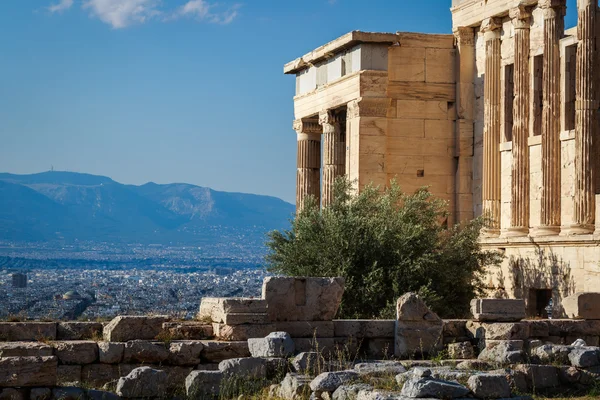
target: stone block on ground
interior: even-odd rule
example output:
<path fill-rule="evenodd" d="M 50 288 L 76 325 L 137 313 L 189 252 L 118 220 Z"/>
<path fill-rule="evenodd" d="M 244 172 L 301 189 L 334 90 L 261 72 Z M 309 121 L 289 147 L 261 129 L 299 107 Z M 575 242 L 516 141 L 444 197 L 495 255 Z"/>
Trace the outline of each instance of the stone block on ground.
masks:
<path fill-rule="evenodd" d="M 450 358 L 455 359 L 463 359 L 463 360 L 475 358 L 475 352 L 473 346 L 470 342 L 462 342 L 458 343 L 454 343 L 448 344 L 448 354 Z"/>
<path fill-rule="evenodd" d="M 123 363 L 145 363 L 158 364 L 167 360 L 170 354 L 165 344 L 161 342 L 152 342 L 140 340 L 134 340 L 126 343 L 124 348 L 123 359 Z"/>
<path fill-rule="evenodd" d="M 223 378 L 223 373 L 220 371 L 203 371 L 195 370 L 188 375 L 185 382 L 187 396 L 191 399 L 203 399 L 218 396 Z"/>
<path fill-rule="evenodd" d="M 488 342 L 488 346 L 479 353 L 478 360 L 503 364 L 513 364 L 522 362 L 524 360 L 523 341 L 494 341 L 492 346 Z"/>
<path fill-rule="evenodd" d="M 342 277 L 330 278 L 309 277 L 305 278 L 281 277 L 268 277 L 263 280 L 262 296 L 266 301 L 268 305 L 267 311 L 270 321 L 329 321 L 334 318 L 340 306 L 345 282 Z"/>
<path fill-rule="evenodd" d="M 561 303 L 567 316 L 567 317 L 577 319 L 596 320 L 600 320 L 600 292 L 580 292 L 564 298 Z"/>
<path fill-rule="evenodd" d="M 291 364 L 295 372 L 299 374 L 312 374 L 317 371 L 324 361 L 317 352 L 302 352 L 297 355 L 291 360 Z"/>
<path fill-rule="evenodd" d="M 310 383 L 312 379 L 306 375 L 302 375 L 294 373 L 288 373 L 283 380 L 280 385 L 278 389 L 278 396 L 284 399 L 289 400 L 297 400 L 305 398 L 309 396 L 311 391 L 310 387 Z"/>
<path fill-rule="evenodd" d="M 310 383 L 310 387 L 313 392 L 334 392 L 339 386 L 350 383 L 359 379 L 360 375 L 356 371 L 350 370 L 327 372 L 322 373 L 313 379 Z"/>
<path fill-rule="evenodd" d="M 100 363 L 113 364 L 117 364 L 122 362 L 125 345 L 124 343 L 116 342 L 98 342 L 99 354 L 99 359 Z"/>
<path fill-rule="evenodd" d="M 288 333 L 284 332 L 273 332 L 263 338 L 254 338 L 248 339 L 249 350 L 253 357 L 288 357 L 294 354 L 295 348 L 294 342 Z"/>
<path fill-rule="evenodd" d="M 58 359 L 53 356 L 51 357 L 12 357 L 0 358 L 0 387 L 32 387 L 55 386 L 57 378 L 57 369 Z"/>
<path fill-rule="evenodd" d="M 259 338 L 267 336 L 271 332 L 277 331 L 276 325 L 272 323 L 264 324 L 252 324 L 232 325 L 228 325 L 216 323 L 212 323 L 214 335 L 217 340 L 234 341 L 238 341 L 247 340 L 251 338 Z"/>
<path fill-rule="evenodd" d="M 378 361 L 376 362 L 365 362 L 356 364 L 354 368 L 359 374 L 372 377 L 380 377 L 393 376 L 404 373 L 407 371 L 405 367 L 400 362 L 396 361 Z"/>
<path fill-rule="evenodd" d="M 59 322 L 57 325 L 57 340 L 82 340 L 91 339 L 102 335 L 103 328 L 103 324 L 98 322 Z"/>
<path fill-rule="evenodd" d="M 111 342 L 126 342 L 132 340 L 154 340 L 162 331 L 162 324 L 166 322 L 170 319 L 166 316 L 118 316 L 105 326 L 103 330 L 104 340 Z"/>
<path fill-rule="evenodd" d="M 289 333 L 292 338 L 311 338 L 315 337 L 324 338 L 334 338 L 334 321 L 280 321 L 274 323 L 276 329 L 273 331 L 285 332 Z"/>
<path fill-rule="evenodd" d="M 96 362 L 98 359 L 99 351 L 97 343 L 93 341 L 85 340 L 87 341 L 61 341 L 53 342 L 52 345 L 54 349 L 54 353 L 58 358 L 62 364 L 90 364 Z"/>
<path fill-rule="evenodd" d="M 53 356 L 53 348 L 46 344 L 38 342 L 0 342 L 0 357 L 20 357 Z"/>
<path fill-rule="evenodd" d="M 477 398 L 490 399 L 507 398 L 511 397 L 511 391 L 509 383 L 506 377 L 500 374 L 477 374 L 471 376 L 468 380 L 467 385 L 469 388 Z"/>
<path fill-rule="evenodd" d="M 414 293 L 406 293 L 397 300 L 397 323 L 395 337 L 395 356 L 401 358 L 410 358 L 415 355 L 425 355 L 432 354 L 441 348 L 442 340 L 443 322 L 435 313 L 428 309 L 424 302 Z"/>
<path fill-rule="evenodd" d="M 264 299 L 242 298 L 214 298 L 207 297 L 202 298 L 198 315 L 198 319 L 208 322 L 225 323 L 225 317 L 229 314 L 263 314 L 267 312 L 267 303 Z"/>
<path fill-rule="evenodd" d="M 470 391 L 469 389 L 462 385 L 455 382 L 446 381 L 437 379 L 431 377 L 431 371 L 427 369 L 421 369 L 423 370 L 414 371 L 412 376 L 404 384 L 401 393 L 404 396 L 412 398 L 441 398 L 445 399 L 454 398 L 458 398 L 466 396 Z"/>
<path fill-rule="evenodd" d="M 167 384 L 167 375 L 164 371 L 153 369 L 149 367 L 139 367 L 130 372 L 127 376 L 120 378 L 117 385 L 116 393 L 123 398 L 148 398 L 164 396 Z"/>
<path fill-rule="evenodd" d="M 557 387 L 560 385 L 559 372 L 559 368 L 553 366 L 545 365 L 521 364 L 514 367 L 514 372 L 520 374 L 524 377 L 529 391 L 534 390 L 542 390 Z"/>
<path fill-rule="evenodd" d="M 524 322 L 502 323 L 485 323 L 474 321 L 468 321 L 466 327 L 469 337 L 478 339 L 489 340 L 524 340 L 530 338 L 529 329 L 529 324 Z"/>
<path fill-rule="evenodd" d="M 368 392 L 373 390 L 373 387 L 370 385 L 362 383 L 358 383 L 356 384 L 352 384 L 339 386 L 334 392 L 332 396 L 332 400 L 356 400 L 361 392 Z"/>
<path fill-rule="evenodd" d="M 174 342 L 171 342 L 169 346 L 169 356 L 166 362 L 171 365 L 182 366 L 194 366 L 201 363 L 201 353 L 204 347 L 200 341 L 178 341 Z"/>
<path fill-rule="evenodd" d="M 56 340 L 56 323 L 50 322 L 0 322 L 0 341 L 27 341 L 50 340 Z"/>
<path fill-rule="evenodd" d="M 217 363 L 223 360 L 232 358 L 247 357 L 251 356 L 249 350 L 247 341 L 233 341 L 229 342 L 217 341 L 201 341 L 204 347 L 201 354 L 202 360 L 211 363 Z"/>
<path fill-rule="evenodd" d="M 592 347 L 587 348 L 585 347 L 578 347 L 570 351 L 568 357 L 572 366 L 580 368 L 587 368 L 596 366 L 600 365 L 600 349 Z"/>
<path fill-rule="evenodd" d="M 395 320 L 333 320 L 335 337 L 375 338 L 393 338 L 395 330 Z"/>
<path fill-rule="evenodd" d="M 564 345 L 544 344 L 545 345 L 538 346 L 534 348 L 529 353 L 543 363 L 559 363 L 565 365 L 570 364 L 569 355 L 573 347 Z"/>
<path fill-rule="evenodd" d="M 65 384 L 71 384 L 78 383 L 82 381 L 82 365 L 58 365 L 57 370 L 57 383 L 62 386 L 65 386 Z"/>
<path fill-rule="evenodd" d="M 213 324 L 199 321 L 183 321 L 181 322 L 169 322 L 163 323 L 162 328 L 166 332 L 175 340 L 198 340 L 209 339 L 213 337 Z"/>
<path fill-rule="evenodd" d="M 526 314 L 525 303 L 523 299 L 473 299 L 471 302 L 471 311 L 475 321 L 508 322 L 519 321 L 525 318 Z"/>
<path fill-rule="evenodd" d="M 267 374 L 267 368 L 265 359 L 250 357 L 248 358 L 237 358 L 225 360 L 219 363 L 219 369 L 224 375 L 229 377 L 258 378 L 266 378 Z"/>

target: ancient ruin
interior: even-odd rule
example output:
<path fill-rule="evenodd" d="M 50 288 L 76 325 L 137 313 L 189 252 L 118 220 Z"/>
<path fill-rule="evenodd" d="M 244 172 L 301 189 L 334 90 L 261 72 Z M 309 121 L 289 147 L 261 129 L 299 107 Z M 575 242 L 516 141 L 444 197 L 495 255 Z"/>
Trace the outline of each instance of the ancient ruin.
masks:
<path fill-rule="evenodd" d="M 0 322 L 0 399 L 113 399 L 156 398 L 223 399 L 238 398 L 240 385 L 253 383 L 268 391 L 262 398 L 298 400 L 310 398 L 348 400 L 354 399 L 471 398 L 507 398 L 517 394 L 592 388 L 600 379 L 600 312 L 597 293 L 579 293 L 564 300 L 566 313 L 578 319 L 545 319 L 525 320 L 525 301 L 515 299 L 474 299 L 471 305 L 474 318 L 470 320 L 441 320 L 415 293 L 408 293 L 397 299 L 397 318 L 392 320 L 335 320 L 344 289 L 343 278 L 305 278 L 271 277 L 265 279 L 262 298 L 203 298 L 196 321 L 174 321 L 165 316 L 120 316 L 107 323 L 91 322 Z"/>
<path fill-rule="evenodd" d="M 566 0 L 454 0 L 451 7 L 454 35 L 351 32 L 285 65 L 284 73 L 296 75 L 295 116 L 294 127 L 298 136 L 297 208 L 301 208 L 307 194 L 320 198 L 322 206 L 329 204 L 334 176 L 343 175 L 358 183 L 358 189 L 369 183 L 384 186 L 394 178 L 407 193 L 428 185 L 433 194 L 448 201 L 451 216 L 448 223 L 466 221 L 483 214 L 491 218 L 481 238 L 484 248 L 500 250 L 506 257 L 502 267 L 489 271 L 489 289 L 499 289 L 512 298 L 525 298 L 527 315 L 540 315 L 552 297 L 556 305 L 569 294 L 596 290 L 600 283 L 600 217 L 596 216 L 599 186 L 594 145 L 598 121 L 597 1 L 578 1 L 578 27 L 564 30 Z"/>

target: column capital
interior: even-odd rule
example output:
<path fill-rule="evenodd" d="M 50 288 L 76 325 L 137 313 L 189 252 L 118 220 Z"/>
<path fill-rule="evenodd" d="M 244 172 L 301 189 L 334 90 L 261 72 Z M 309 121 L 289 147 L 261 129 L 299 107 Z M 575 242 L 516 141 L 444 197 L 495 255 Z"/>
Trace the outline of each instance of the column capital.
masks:
<path fill-rule="evenodd" d="M 470 27 L 458 27 L 453 32 L 458 44 L 464 46 L 474 46 L 475 42 L 474 30 Z"/>
<path fill-rule="evenodd" d="M 358 117 L 386 117 L 389 104 L 389 100 L 386 98 L 362 98 L 351 101 L 347 104 L 347 119 L 350 119 Z"/>
<path fill-rule="evenodd" d="M 318 120 L 318 124 L 322 125 L 333 124 L 340 122 L 339 120 L 339 116 L 335 111 L 331 110 L 325 110 L 320 112 L 319 113 Z"/>
<path fill-rule="evenodd" d="M 491 17 L 493 18 L 487 18 L 482 21 L 480 31 L 485 34 L 486 33 L 495 33 L 499 35 L 500 33 L 500 29 L 502 26 L 502 21 L 500 18 L 496 17 Z"/>
<path fill-rule="evenodd" d="M 322 128 L 317 121 L 300 119 L 298 119 L 293 121 L 293 129 L 299 134 L 322 134 Z"/>
<path fill-rule="evenodd" d="M 540 0 L 538 3 L 539 8 L 546 9 L 566 9 L 566 0 Z"/>
<path fill-rule="evenodd" d="M 517 29 L 530 29 L 530 20 L 532 15 L 531 11 L 532 11 L 531 7 L 526 6 L 521 4 L 509 10 L 509 16 L 512 20 L 514 28 Z"/>

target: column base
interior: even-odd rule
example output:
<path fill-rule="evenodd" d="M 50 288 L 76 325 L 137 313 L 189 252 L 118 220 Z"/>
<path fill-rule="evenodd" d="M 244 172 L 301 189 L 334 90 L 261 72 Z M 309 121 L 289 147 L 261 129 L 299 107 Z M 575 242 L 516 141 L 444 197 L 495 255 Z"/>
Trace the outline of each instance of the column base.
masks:
<path fill-rule="evenodd" d="M 499 229 L 489 228 L 483 228 L 481 231 L 481 237 L 486 238 L 492 238 L 499 237 L 500 235 L 500 231 Z"/>
<path fill-rule="evenodd" d="M 538 226 L 540 227 L 536 227 L 531 230 L 531 236 L 536 237 L 551 236 L 555 236 L 559 235 L 561 231 L 561 227 L 559 226 Z"/>
<path fill-rule="evenodd" d="M 523 227 L 510 227 L 504 232 L 503 236 L 508 237 L 524 237 L 528 236 L 529 232 L 529 228 Z"/>
<path fill-rule="evenodd" d="M 594 233 L 595 227 L 594 225 L 571 224 L 573 225 L 564 226 L 561 230 L 561 235 L 567 236 L 584 235 L 589 235 Z"/>

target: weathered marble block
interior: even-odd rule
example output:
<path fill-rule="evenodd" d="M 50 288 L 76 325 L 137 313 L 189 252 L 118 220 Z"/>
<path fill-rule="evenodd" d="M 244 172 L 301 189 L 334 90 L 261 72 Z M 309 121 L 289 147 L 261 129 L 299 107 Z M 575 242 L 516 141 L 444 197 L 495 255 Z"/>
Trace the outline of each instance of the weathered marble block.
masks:
<path fill-rule="evenodd" d="M 57 368 L 58 362 L 57 357 L 12 357 L 0 358 L 0 387 L 34 387 L 55 386 L 57 378 Z"/>
<path fill-rule="evenodd" d="M 232 358 L 250 357 L 250 354 L 247 341 L 229 341 L 231 342 L 215 341 L 210 340 L 208 341 L 201 341 L 204 347 L 201 354 L 202 360 L 211 363 L 217 363 L 224 360 Z"/>
<path fill-rule="evenodd" d="M 254 324 L 230 325 L 215 323 L 213 325 L 213 330 L 215 338 L 219 340 L 232 341 L 239 341 L 246 340 L 250 338 L 256 338 L 263 337 L 272 332 L 277 331 L 276 325 L 271 323 L 265 324 Z"/>
<path fill-rule="evenodd" d="M 212 323 L 208 323 L 196 321 L 184 321 L 182 322 L 169 322 L 163 323 L 163 329 L 171 335 L 174 339 L 183 340 L 181 339 L 192 340 L 199 340 L 213 338 L 213 327 Z"/>
<path fill-rule="evenodd" d="M 0 322 L 0 341 L 26 341 L 49 340 L 56 340 L 57 332 L 56 323 L 48 322 L 50 323 L 42 322 Z"/>
<path fill-rule="evenodd" d="M 167 322 L 169 318 L 166 316 L 154 316 L 150 317 L 142 316 L 118 316 L 103 328 L 104 341 L 120 342 L 124 342 L 137 339 L 142 340 L 152 340 L 156 338 L 162 330 L 163 323 Z"/>
<path fill-rule="evenodd" d="M 586 292 L 588 293 L 577 293 L 567 297 L 562 300 L 562 305 L 566 314 L 569 318 L 593 320 L 600 320 L 600 293 Z"/>
<path fill-rule="evenodd" d="M 198 319 L 210 321 L 217 323 L 233 324 L 236 318 L 245 318 L 233 316 L 227 321 L 228 314 L 265 314 L 267 311 L 267 302 L 262 299 L 240 298 L 202 298 L 198 315 Z M 250 321 L 239 321 L 238 323 L 251 323 Z M 258 320 L 252 323 L 260 323 Z"/>
<path fill-rule="evenodd" d="M 76 364 L 81 365 L 95 363 L 98 359 L 99 351 L 97 343 L 93 341 L 62 341 L 51 343 L 54 348 L 54 353 L 59 359 L 62 364 Z"/>
<path fill-rule="evenodd" d="M 473 299 L 471 302 L 471 311 L 475 320 L 480 321 L 487 321 L 510 322 L 519 321 L 525 318 L 526 315 L 525 304 L 524 300 L 520 299 Z"/>
<path fill-rule="evenodd" d="M 52 347 L 46 344 L 37 342 L 0 342 L 0 357 L 22 357 L 51 356 L 53 355 L 53 351 Z"/>
<path fill-rule="evenodd" d="M 332 321 L 339 308 L 344 290 L 345 281 L 342 277 L 332 278 L 322 278 L 310 277 L 304 278 L 282 277 L 268 277 L 263 281 L 262 296 L 268 304 L 267 311 L 270 321 Z"/>
<path fill-rule="evenodd" d="M 423 355 L 432 354 L 441 349 L 442 343 L 443 322 L 434 312 L 430 311 L 423 301 L 414 293 L 407 293 L 398 299 L 397 304 L 397 322 L 395 336 L 395 356 L 401 358 L 409 358 L 415 355 Z"/>

